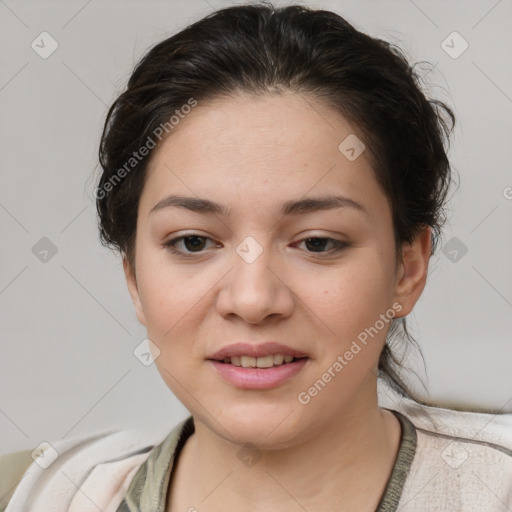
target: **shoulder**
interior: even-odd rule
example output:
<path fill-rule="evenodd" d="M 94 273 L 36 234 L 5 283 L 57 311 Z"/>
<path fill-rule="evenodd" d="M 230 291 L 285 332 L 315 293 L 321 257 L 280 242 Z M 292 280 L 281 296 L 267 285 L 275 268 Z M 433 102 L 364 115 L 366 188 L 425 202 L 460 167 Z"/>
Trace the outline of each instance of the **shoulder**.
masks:
<path fill-rule="evenodd" d="M 121 501 L 117 510 L 135 512 L 141 510 L 147 510 L 159 503 L 159 510 L 163 510 L 166 498 L 169 477 L 181 449 L 186 441 L 195 430 L 193 415 L 189 416 L 176 425 L 159 444 L 154 447 L 147 458 L 140 466 L 134 475 Z"/>
<path fill-rule="evenodd" d="M 403 512 L 418 510 L 472 510 L 480 512 L 494 512 L 510 510 L 512 505 L 512 413 L 500 413 L 496 414 L 453 410 L 439 407 L 425 406 L 405 399 L 400 407 L 393 407 L 409 419 L 416 429 L 416 451 L 404 486 L 402 498 L 400 502 Z"/>
<path fill-rule="evenodd" d="M 91 435 L 47 442 L 31 449 L 0 456 L 0 512 L 24 512 L 30 502 L 32 509 L 43 512 L 46 510 L 65 511 L 71 503 L 79 507 L 86 493 L 89 497 L 93 495 L 98 497 L 97 504 L 111 502 L 123 493 L 134 473 L 147 457 L 152 449 L 165 435 L 161 430 L 146 430 L 136 429 L 114 430 L 101 431 Z M 55 509 L 55 501 L 63 504 Z M 78 489 L 77 482 L 81 483 Z"/>

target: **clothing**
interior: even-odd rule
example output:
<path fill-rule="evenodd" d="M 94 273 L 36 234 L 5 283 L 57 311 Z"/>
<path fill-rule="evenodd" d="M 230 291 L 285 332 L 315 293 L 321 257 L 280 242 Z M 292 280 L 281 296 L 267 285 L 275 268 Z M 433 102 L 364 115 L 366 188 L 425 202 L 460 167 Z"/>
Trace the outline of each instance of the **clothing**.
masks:
<path fill-rule="evenodd" d="M 440 512 L 510 512 L 512 508 L 512 413 L 492 415 L 424 406 L 403 398 L 390 409 L 399 420 L 402 428 L 401 439 L 397 458 L 377 512 Z M 50 443 L 60 455 L 46 470 L 33 461 L 17 483 L 13 462 L 23 460 L 26 466 L 31 450 L 0 456 L 0 512 L 82 512 L 99 509 L 105 512 L 164 512 L 168 485 L 173 467 L 183 445 L 194 431 L 193 417 L 189 416 L 163 437 L 134 430 L 104 431 L 89 437 Z M 15 491 L 7 506 L 1 497 L 14 486 Z"/>

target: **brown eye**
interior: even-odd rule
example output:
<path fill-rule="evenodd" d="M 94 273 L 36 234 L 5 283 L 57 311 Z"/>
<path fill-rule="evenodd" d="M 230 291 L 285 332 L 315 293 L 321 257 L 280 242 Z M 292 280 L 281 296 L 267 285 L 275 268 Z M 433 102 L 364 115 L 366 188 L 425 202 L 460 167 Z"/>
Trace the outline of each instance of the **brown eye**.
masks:
<path fill-rule="evenodd" d="M 345 243 L 338 240 L 326 237 L 312 237 L 304 240 L 303 241 L 310 252 L 324 253 L 329 252 L 337 252 L 342 250 L 349 245 Z M 334 246 L 326 250 L 326 246 L 330 245 Z"/>
<path fill-rule="evenodd" d="M 175 238 L 168 241 L 162 245 L 171 252 L 187 256 L 194 253 L 201 253 L 205 247 L 207 241 L 212 239 L 206 237 L 195 234 L 191 234 Z M 175 247 L 181 242 L 184 249 Z"/>

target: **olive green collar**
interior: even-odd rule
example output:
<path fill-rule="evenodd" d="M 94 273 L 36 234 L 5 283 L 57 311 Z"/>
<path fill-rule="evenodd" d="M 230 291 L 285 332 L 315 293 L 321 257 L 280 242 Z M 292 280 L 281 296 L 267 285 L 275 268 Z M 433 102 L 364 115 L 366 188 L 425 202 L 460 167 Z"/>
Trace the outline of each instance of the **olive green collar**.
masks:
<path fill-rule="evenodd" d="M 175 463 L 185 442 L 195 431 L 193 416 L 189 417 L 176 425 L 163 441 L 152 449 L 149 456 L 136 473 L 121 503 L 116 512 L 165 512 L 167 492 Z M 397 411 L 391 410 L 401 423 L 401 438 L 397 457 L 384 493 L 375 512 L 395 512 L 397 508 L 408 473 L 416 451 L 417 439 L 416 429 L 409 419 Z"/>

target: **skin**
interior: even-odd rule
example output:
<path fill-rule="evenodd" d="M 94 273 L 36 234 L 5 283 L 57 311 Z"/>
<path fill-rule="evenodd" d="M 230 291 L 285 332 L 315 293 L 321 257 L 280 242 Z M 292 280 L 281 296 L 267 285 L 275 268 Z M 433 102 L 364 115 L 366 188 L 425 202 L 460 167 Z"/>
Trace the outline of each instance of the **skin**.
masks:
<path fill-rule="evenodd" d="M 397 417 L 377 404 L 377 365 L 390 323 L 386 324 L 350 362 L 306 405 L 297 400 L 298 394 L 309 389 L 361 333 L 397 302 L 402 308 L 394 317 L 405 316 L 412 310 L 424 288 L 430 254 L 430 228 L 425 228 L 412 243 L 403 246 L 401 263 L 397 264 L 390 205 L 373 174 L 367 151 L 351 162 L 337 148 L 350 133 L 363 139 L 356 127 L 324 104 L 312 98 L 292 93 L 280 96 L 237 96 L 197 105 L 155 152 L 140 200 L 137 225 L 135 270 L 124 260 L 124 270 L 137 315 L 160 354 L 154 362 L 167 385 L 193 415 L 196 430 L 184 446 L 171 482 L 172 490 L 166 505 L 166 511 L 185 511 L 193 506 L 202 511 L 303 511 L 376 510 L 397 456 L 401 432 Z M 272 339 L 306 352 L 310 359 L 300 373 L 272 390 L 242 390 L 224 381 L 206 358 L 225 345 L 240 341 L 257 344 Z M 346 206 L 283 218 L 278 214 L 283 201 L 326 195 L 340 194 L 363 204 L 367 214 Z M 151 208 L 170 194 L 210 199 L 232 209 L 230 217 L 201 213 L 170 206 L 150 214 Z M 262 254 L 250 264 L 237 254 L 236 247 L 249 235 L 261 245 Z M 192 256 L 188 258 L 171 253 L 162 243 L 191 233 L 208 238 L 185 244 L 182 238 L 175 247 Z M 262 457 L 250 468 L 236 456 L 243 444 L 252 443 L 254 453 Z M 305 241 L 315 237 L 333 238 L 349 245 L 336 253 L 331 242 L 319 247 Z"/>

